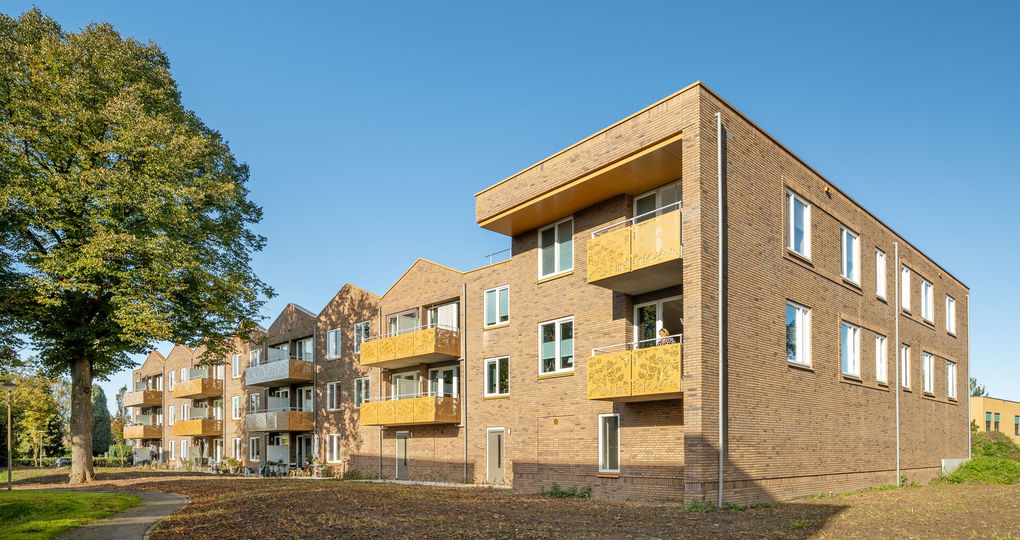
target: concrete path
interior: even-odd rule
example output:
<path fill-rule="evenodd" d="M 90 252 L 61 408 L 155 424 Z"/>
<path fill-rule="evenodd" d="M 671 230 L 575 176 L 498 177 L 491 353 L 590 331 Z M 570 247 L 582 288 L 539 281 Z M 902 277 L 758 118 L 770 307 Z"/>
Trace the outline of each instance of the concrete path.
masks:
<path fill-rule="evenodd" d="M 108 493 L 122 493 L 136 495 L 143 501 L 138 505 L 116 514 L 96 520 L 82 527 L 70 530 L 57 536 L 58 539 L 91 540 L 140 540 L 148 538 L 150 531 L 155 524 L 186 506 L 190 501 L 188 496 L 177 494 L 148 492 L 102 491 Z"/>

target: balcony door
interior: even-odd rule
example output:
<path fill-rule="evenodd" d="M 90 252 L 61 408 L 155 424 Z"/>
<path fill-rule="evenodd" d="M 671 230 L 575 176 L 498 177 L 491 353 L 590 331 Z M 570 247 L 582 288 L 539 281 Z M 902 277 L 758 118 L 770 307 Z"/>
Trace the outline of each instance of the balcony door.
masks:
<path fill-rule="evenodd" d="M 313 395 L 313 386 L 306 386 L 297 389 L 296 398 L 296 410 L 310 412 L 314 410 Z"/>
<path fill-rule="evenodd" d="M 635 348 L 642 348 L 651 347 L 661 344 L 662 339 L 658 333 L 665 328 L 675 342 L 680 342 L 680 335 L 683 331 L 683 304 L 682 297 L 672 297 L 635 306 L 634 326 L 635 338 Z"/>
<path fill-rule="evenodd" d="M 459 302 L 455 301 L 429 308 L 428 313 L 428 327 L 438 327 L 452 330 L 459 329 Z"/>
<path fill-rule="evenodd" d="M 313 361 L 313 339 L 311 338 L 296 341 L 295 356 L 297 359 L 310 362 Z"/>
<path fill-rule="evenodd" d="M 415 397 L 420 393 L 419 372 L 406 372 L 392 375 L 392 394 L 395 399 L 406 399 Z"/>
<path fill-rule="evenodd" d="M 218 399 L 213 401 L 213 407 L 214 419 L 219 420 L 223 419 L 223 399 Z"/>
<path fill-rule="evenodd" d="M 663 208 L 681 200 L 681 183 L 677 181 L 634 198 L 634 214 L 636 222 L 646 221 L 671 210 L 676 210 L 677 206 L 670 206 L 670 208 Z M 662 210 L 653 214 L 649 212 L 662 209 Z"/>
<path fill-rule="evenodd" d="M 445 397 L 443 396 L 455 397 L 459 397 L 459 386 L 458 382 L 459 370 L 457 366 L 443 367 L 430 369 L 429 376 L 429 391 L 431 396 Z"/>
<path fill-rule="evenodd" d="M 393 335 L 415 331 L 420 327 L 417 309 L 411 309 L 388 317 L 388 325 L 389 333 Z"/>
<path fill-rule="evenodd" d="M 409 480 L 409 466 L 408 449 L 410 434 L 406 432 L 397 432 L 396 437 L 396 480 Z"/>

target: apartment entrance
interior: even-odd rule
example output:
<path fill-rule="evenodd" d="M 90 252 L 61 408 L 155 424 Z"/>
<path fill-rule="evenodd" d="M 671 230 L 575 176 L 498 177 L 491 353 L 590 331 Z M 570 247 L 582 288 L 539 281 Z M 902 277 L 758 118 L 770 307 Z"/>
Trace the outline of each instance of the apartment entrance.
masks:
<path fill-rule="evenodd" d="M 396 432 L 396 480 L 409 480 L 409 471 L 408 448 L 410 432 Z"/>
<path fill-rule="evenodd" d="M 299 468 L 303 468 L 311 461 L 314 447 L 312 436 L 306 435 L 299 435 L 296 437 L 297 463 Z"/>
<path fill-rule="evenodd" d="M 504 481 L 504 435 L 505 433 L 503 428 L 488 428 L 487 433 L 486 482 L 492 484 L 502 484 Z"/>

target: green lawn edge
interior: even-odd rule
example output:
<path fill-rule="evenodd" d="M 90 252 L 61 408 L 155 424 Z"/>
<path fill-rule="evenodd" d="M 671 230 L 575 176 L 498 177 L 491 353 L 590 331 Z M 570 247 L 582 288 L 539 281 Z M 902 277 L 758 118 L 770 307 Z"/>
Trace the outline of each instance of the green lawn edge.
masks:
<path fill-rule="evenodd" d="M 17 490 L 13 491 L 0 491 L 0 538 L 23 540 L 49 539 L 64 531 L 84 525 L 92 521 L 127 509 L 140 503 L 141 499 L 137 496 L 128 494 L 41 490 Z"/>

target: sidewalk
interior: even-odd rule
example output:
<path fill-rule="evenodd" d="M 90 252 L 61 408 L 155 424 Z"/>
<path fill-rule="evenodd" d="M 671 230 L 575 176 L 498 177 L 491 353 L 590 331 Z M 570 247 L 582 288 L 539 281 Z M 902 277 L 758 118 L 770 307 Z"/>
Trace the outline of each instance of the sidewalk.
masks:
<path fill-rule="evenodd" d="M 128 540 L 148 538 L 150 529 L 164 518 L 184 508 L 191 500 L 185 495 L 151 492 L 111 491 L 92 491 L 103 493 L 122 493 L 135 495 L 141 498 L 141 503 L 120 513 L 96 520 L 82 527 L 72 529 L 57 536 L 56 539 L 93 540 Z"/>

